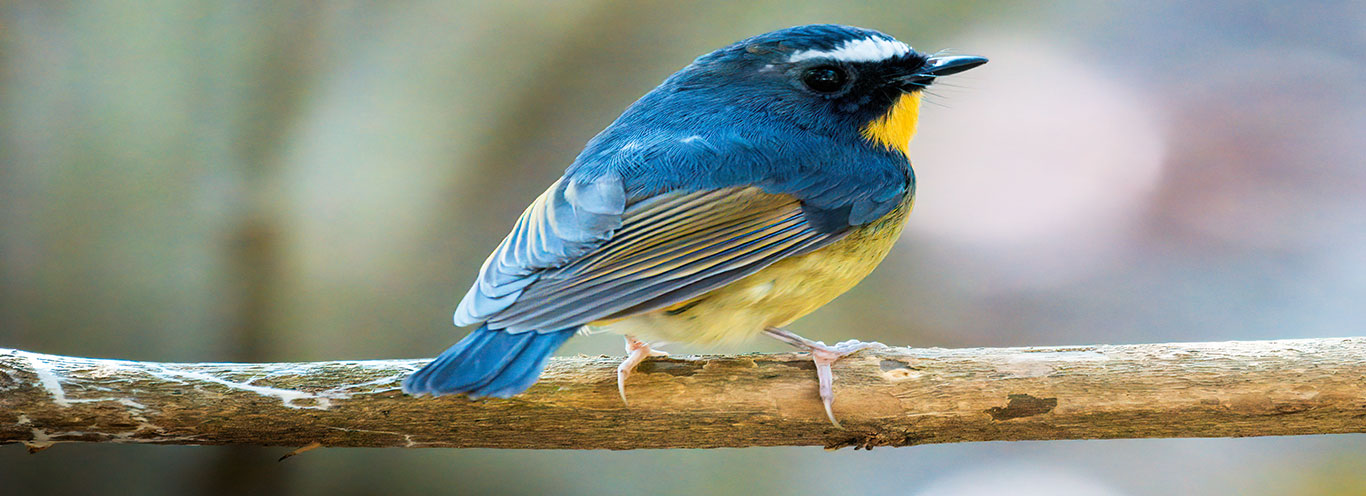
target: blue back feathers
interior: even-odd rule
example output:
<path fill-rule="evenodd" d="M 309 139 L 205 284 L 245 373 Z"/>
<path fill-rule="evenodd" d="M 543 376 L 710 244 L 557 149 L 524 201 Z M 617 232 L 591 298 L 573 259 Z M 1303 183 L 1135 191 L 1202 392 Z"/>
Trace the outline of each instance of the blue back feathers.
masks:
<path fill-rule="evenodd" d="M 828 228 L 865 224 L 891 211 L 911 189 L 913 178 L 906 156 L 867 141 L 861 134 L 863 126 L 886 111 L 891 102 L 868 102 L 869 95 L 857 96 L 862 104 L 848 110 L 848 103 L 799 91 L 784 62 L 792 52 L 810 49 L 830 50 L 845 41 L 874 37 L 892 40 L 888 35 L 865 29 L 832 25 L 810 25 L 775 31 L 744 40 L 700 57 L 629 107 L 614 123 L 590 141 L 565 174 L 566 179 L 590 180 L 604 174 L 619 174 L 624 180 L 628 199 L 635 200 L 665 191 L 681 189 L 707 189 L 741 185 L 756 185 L 770 193 L 795 195 Z M 833 209 L 849 215 L 842 219 Z"/>

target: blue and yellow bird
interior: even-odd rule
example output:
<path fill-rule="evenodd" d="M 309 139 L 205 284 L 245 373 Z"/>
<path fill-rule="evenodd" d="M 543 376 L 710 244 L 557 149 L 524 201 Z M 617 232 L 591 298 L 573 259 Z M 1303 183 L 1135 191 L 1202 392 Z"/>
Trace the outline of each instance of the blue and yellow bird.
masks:
<path fill-rule="evenodd" d="M 661 343 L 720 344 L 766 334 L 811 351 L 817 364 L 821 398 L 833 423 L 830 364 L 840 357 L 873 344 L 853 341 L 830 347 L 780 329 L 851 289 L 880 263 L 898 237 L 913 200 L 915 183 L 907 148 L 915 131 L 922 91 L 936 79 L 984 64 L 982 56 L 928 56 L 881 32 L 840 25 L 806 25 L 758 35 L 701 56 L 629 107 L 619 118 L 589 142 L 560 179 L 530 205 L 486 262 L 453 316 L 456 326 L 479 325 L 477 329 L 404 381 L 403 390 L 412 394 L 466 394 L 470 397 L 508 397 L 525 391 L 538 379 L 550 355 L 581 328 L 600 329 L 625 335 L 629 355 L 618 370 L 618 385 L 624 401 L 626 376 Z"/>

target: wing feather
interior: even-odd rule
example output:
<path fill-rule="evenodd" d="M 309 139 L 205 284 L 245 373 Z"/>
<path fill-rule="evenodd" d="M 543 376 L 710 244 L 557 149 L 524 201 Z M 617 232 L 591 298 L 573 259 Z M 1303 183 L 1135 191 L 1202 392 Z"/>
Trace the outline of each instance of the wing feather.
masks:
<path fill-rule="evenodd" d="M 667 193 L 632 205 L 623 212 L 620 226 L 609 239 L 573 261 L 535 272 L 535 279 L 519 288 L 516 300 L 488 318 L 489 326 L 515 332 L 537 329 L 558 329 L 602 319 L 649 311 L 686 300 L 757 271 L 781 259 L 818 248 L 842 237 L 845 231 L 825 232 L 810 225 L 799 201 L 788 195 L 768 194 L 755 187 L 734 187 L 703 191 Z"/>
<path fill-rule="evenodd" d="M 565 266 L 603 245 L 621 225 L 627 197 L 620 176 L 607 174 L 591 181 L 559 180 L 529 206 L 520 217 L 509 234 L 486 260 L 480 270 L 479 276 L 457 308 L 454 317 L 455 324 L 459 326 L 481 323 L 513 306 L 527 287 L 536 282 L 544 270 Z"/>

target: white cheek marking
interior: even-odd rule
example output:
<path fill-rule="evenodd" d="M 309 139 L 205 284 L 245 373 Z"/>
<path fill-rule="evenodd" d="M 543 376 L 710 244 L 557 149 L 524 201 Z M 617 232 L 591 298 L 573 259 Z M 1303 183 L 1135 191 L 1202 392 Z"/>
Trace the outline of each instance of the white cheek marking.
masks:
<path fill-rule="evenodd" d="M 797 62 L 810 59 L 821 58 L 827 58 L 847 62 L 866 62 L 879 61 L 904 55 L 911 51 L 911 47 L 902 42 L 874 37 L 846 41 L 835 50 L 806 50 L 792 54 L 787 62 Z"/>

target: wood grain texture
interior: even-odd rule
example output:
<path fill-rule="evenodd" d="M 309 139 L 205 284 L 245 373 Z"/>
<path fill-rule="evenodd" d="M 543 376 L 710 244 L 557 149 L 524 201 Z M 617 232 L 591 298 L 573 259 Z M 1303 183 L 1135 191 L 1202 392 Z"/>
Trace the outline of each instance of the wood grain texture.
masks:
<path fill-rule="evenodd" d="M 426 361 L 402 360 L 242 364 L 180 364 L 76 358 L 0 349 L 0 443 L 25 443 L 34 451 L 58 442 L 93 442 L 364 447 L 465 447 L 611 449 L 776 446 L 874 447 L 973 441 L 1176 437 L 1229 437 L 1366 432 L 1366 337 L 1272 341 L 1060 347 L 949 349 L 891 348 L 861 352 L 836 364 L 836 414 L 846 428 L 834 428 L 825 418 L 817 396 L 814 370 L 805 354 L 766 354 L 653 358 L 643 363 L 626 388 L 633 406 L 623 407 L 615 389 L 616 357 L 556 357 L 539 383 L 514 399 L 470 401 L 461 397 L 410 397 L 399 392 L 399 380 Z"/>

